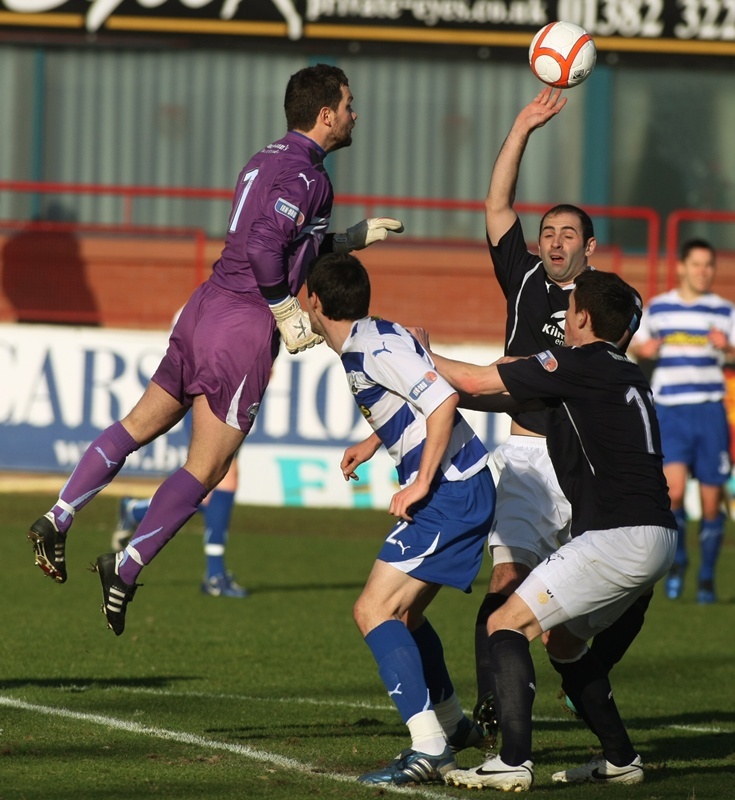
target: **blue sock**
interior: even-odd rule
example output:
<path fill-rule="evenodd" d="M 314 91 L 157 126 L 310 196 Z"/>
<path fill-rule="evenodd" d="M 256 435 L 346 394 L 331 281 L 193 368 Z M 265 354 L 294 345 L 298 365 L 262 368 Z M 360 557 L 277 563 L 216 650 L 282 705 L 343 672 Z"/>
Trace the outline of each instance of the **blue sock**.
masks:
<path fill-rule="evenodd" d="M 688 564 L 688 560 L 686 544 L 687 516 L 683 507 L 672 512 L 676 520 L 678 532 L 676 552 L 674 562 L 674 566 L 685 568 Z"/>
<path fill-rule="evenodd" d="M 235 496 L 235 492 L 216 489 L 211 492 L 207 505 L 202 508 L 205 520 L 204 549 L 206 560 L 206 568 L 207 578 L 225 575 L 224 557 L 229 525 Z"/>
<path fill-rule="evenodd" d="M 439 636 L 427 619 L 421 626 L 412 632 L 412 636 L 418 648 L 423 665 L 423 671 L 432 704 L 443 702 L 452 696 L 454 688 L 445 663 L 442 643 Z"/>
<path fill-rule="evenodd" d="M 424 678 L 423 667 L 419 650 L 411 634 L 403 623 L 398 620 L 389 620 L 379 625 L 367 634 L 365 641 L 372 652 L 378 666 L 379 674 L 399 712 L 405 724 L 416 714 L 432 709 L 428 694 L 428 689 Z"/>
<path fill-rule="evenodd" d="M 147 512 L 152 498 L 148 498 L 141 500 L 136 500 L 129 508 L 129 513 L 130 515 L 136 523 L 140 523 Z"/>
<path fill-rule="evenodd" d="M 702 520 L 699 537 L 701 557 L 701 562 L 699 574 L 699 583 L 713 582 L 716 563 L 719 553 L 723 537 L 725 518 L 725 514 L 720 514 L 713 520 Z"/>

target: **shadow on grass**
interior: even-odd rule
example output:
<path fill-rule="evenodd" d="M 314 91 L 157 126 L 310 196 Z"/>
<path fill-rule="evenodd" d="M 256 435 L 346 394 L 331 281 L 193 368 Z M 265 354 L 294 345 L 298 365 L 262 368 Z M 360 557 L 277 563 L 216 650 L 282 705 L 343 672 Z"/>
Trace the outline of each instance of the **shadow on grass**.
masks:
<path fill-rule="evenodd" d="M 172 675 L 141 678 L 126 678 L 122 677 L 106 678 L 81 678 L 77 677 L 55 678 L 20 678 L 0 681 L 0 691 L 29 687 L 60 689 L 67 691 L 85 691 L 89 689 L 99 688 L 103 689 L 112 688 L 138 688 L 161 689 L 170 687 L 184 681 L 201 681 L 201 676 Z"/>
<path fill-rule="evenodd" d="M 266 725 L 256 725 L 206 729 L 206 733 L 212 735 L 223 735 L 238 740 L 249 741 L 273 739 L 274 737 L 301 738 L 323 738 L 396 737 L 407 736 L 406 728 L 399 721 L 386 723 L 373 718 L 362 718 L 354 721 L 336 720 L 332 722 L 314 723 L 286 723 L 280 724 L 271 722 Z"/>

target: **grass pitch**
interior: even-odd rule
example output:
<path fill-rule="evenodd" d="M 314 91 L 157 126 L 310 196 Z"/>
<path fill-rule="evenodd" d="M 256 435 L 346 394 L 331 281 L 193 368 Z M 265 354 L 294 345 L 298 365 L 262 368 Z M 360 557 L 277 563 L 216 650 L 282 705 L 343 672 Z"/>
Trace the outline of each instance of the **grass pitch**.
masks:
<path fill-rule="evenodd" d="M 144 584 L 128 609 L 127 631 L 119 638 L 105 628 L 98 576 L 86 570 L 97 555 L 108 550 L 118 500 L 102 496 L 80 514 L 67 545 L 69 581 L 58 587 L 33 566 L 32 548 L 24 536 L 28 525 L 52 504 L 52 495 L 0 494 L 2 558 L 0 693 L 0 800 L 146 800 L 155 798 L 224 800 L 382 797 L 395 791 L 356 785 L 354 777 L 387 761 L 410 744 L 407 734 L 378 677 L 372 658 L 351 619 L 351 609 L 392 520 L 385 512 L 235 507 L 227 563 L 253 594 L 246 600 L 205 597 L 198 591 L 203 568 L 201 519 L 194 518 L 141 577 Z M 709 607 L 696 606 L 691 579 L 680 602 L 668 602 L 657 588 L 643 632 L 612 676 L 617 702 L 646 765 L 646 783 L 636 786 L 560 786 L 551 784 L 552 771 L 583 763 L 598 750 L 592 734 L 565 712 L 558 697 L 559 682 L 536 642 L 533 647 L 537 670 L 534 740 L 537 797 L 667 800 L 726 800 L 735 796 L 735 612 L 735 537 L 729 529 L 718 573 L 719 604 Z M 474 703 L 473 631 L 475 612 L 490 572 L 486 561 L 472 596 L 445 588 L 429 611 L 441 637 L 456 689 L 467 709 Z M 430 798 L 467 797 L 466 791 L 436 784 L 398 793 Z M 479 750 L 460 753 L 460 766 L 474 766 L 483 759 Z"/>

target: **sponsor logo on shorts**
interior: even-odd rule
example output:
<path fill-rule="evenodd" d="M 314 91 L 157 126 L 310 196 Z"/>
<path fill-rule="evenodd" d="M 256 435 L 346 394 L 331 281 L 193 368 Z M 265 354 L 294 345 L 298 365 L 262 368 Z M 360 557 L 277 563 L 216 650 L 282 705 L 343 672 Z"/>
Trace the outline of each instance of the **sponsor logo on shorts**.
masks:
<path fill-rule="evenodd" d="M 558 362 L 551 352 L 547 350 L 540 353 L 536 354 L 536 358 L 545 370 L 551 372 L 555 371 L 558 367 Z"/>
<path fill-rule="evenodd" d="M 252 404 L 248 407 L 247 414 L 251 424 L 255 419 L 260 409 L 261 403 L 257 402 Z"/>
<path fill-rule="evenodd" d="M 546 591 L 538 594 L 537 599 L 540 605 L 544 605 L 548 603 L 550 599 L 554 597 L 553 593 L 547 589 Z"/>
<path fill-rule="evenodd" d="M 370 419 L 371 415 L 371 410 L 367 407 L 361 404 L 360 403 L 359 408 L 362 414 L 366 419 Z"/>
<path fill-rule="evenodd" d="M 292 220 L 298 225 L 302 225 L 305 219 L 299 208 L 283 198 L 279 198 L 275 204 L 275 211 L 280 214 Z"/>
<path fill-rule="evenodd" d="M 410 398 L 415 400 L 437 380 L 437 374 L 432 371 L 428 371 L 412 388 L 409 393 Z"/>

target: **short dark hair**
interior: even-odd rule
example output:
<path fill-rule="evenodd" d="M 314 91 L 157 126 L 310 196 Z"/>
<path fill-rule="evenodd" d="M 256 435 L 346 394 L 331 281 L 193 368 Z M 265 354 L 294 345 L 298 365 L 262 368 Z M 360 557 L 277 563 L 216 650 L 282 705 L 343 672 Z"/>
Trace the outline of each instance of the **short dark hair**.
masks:
<path fill-rule="evenodd" d="M 709 251 L 714 259 L 716 254 L 715 249 L 709 241 L 699 238 L 695 238 L 685 241 L 680 248 L 680 260 L 683 261 L 688 257 L 692 250 L 697 249 L 704 249 Z"/>
<path fill-rule="evenodd" d="M 615 343 L 619 343 L 639 320 L 640 306 L 640 297 L 634 289 L 615 273 L 590 269 L 586 269 L 575 278 L 574 298 L 575 310 L 589 312 L 593 333 L 601 339 Z"/>
<path fill-rule="evenodd" d="M 314 66 L 304 68 L 290 77 L 285 94 L 284 106 L 288 130 L 311 131 L 321 109 L 327 107 L 336 111 L 342 98 L 342 86 L 349 86 L 345 73 L 337 67 L 320 63 Z"/>
<path fill-rule="evenodd" d="M 578 217 L 582 230 L 583 240 L 586 245 L 594 236 L 594 229 L 592 220 L 588 214 L 582 209 L 576 206 L 569 204 L 559 204 L 546 211 L 541 220 L 539 227 L 539 236 L 541 235 L 546 220 L 550 217 L 565 213 L 573 214 Z"/>
<path fill-rule="evenodd" d="M 371 290 L 369 276 L 366 269 L 354 255 L 343 253 L 328 253 L 315 258 L 309 265 L 306 281 L 308 295 L 316 294 L 321 301 L 323 314 L 328 318 L 336 321 L 361 319 L 369 315 Z"/>

